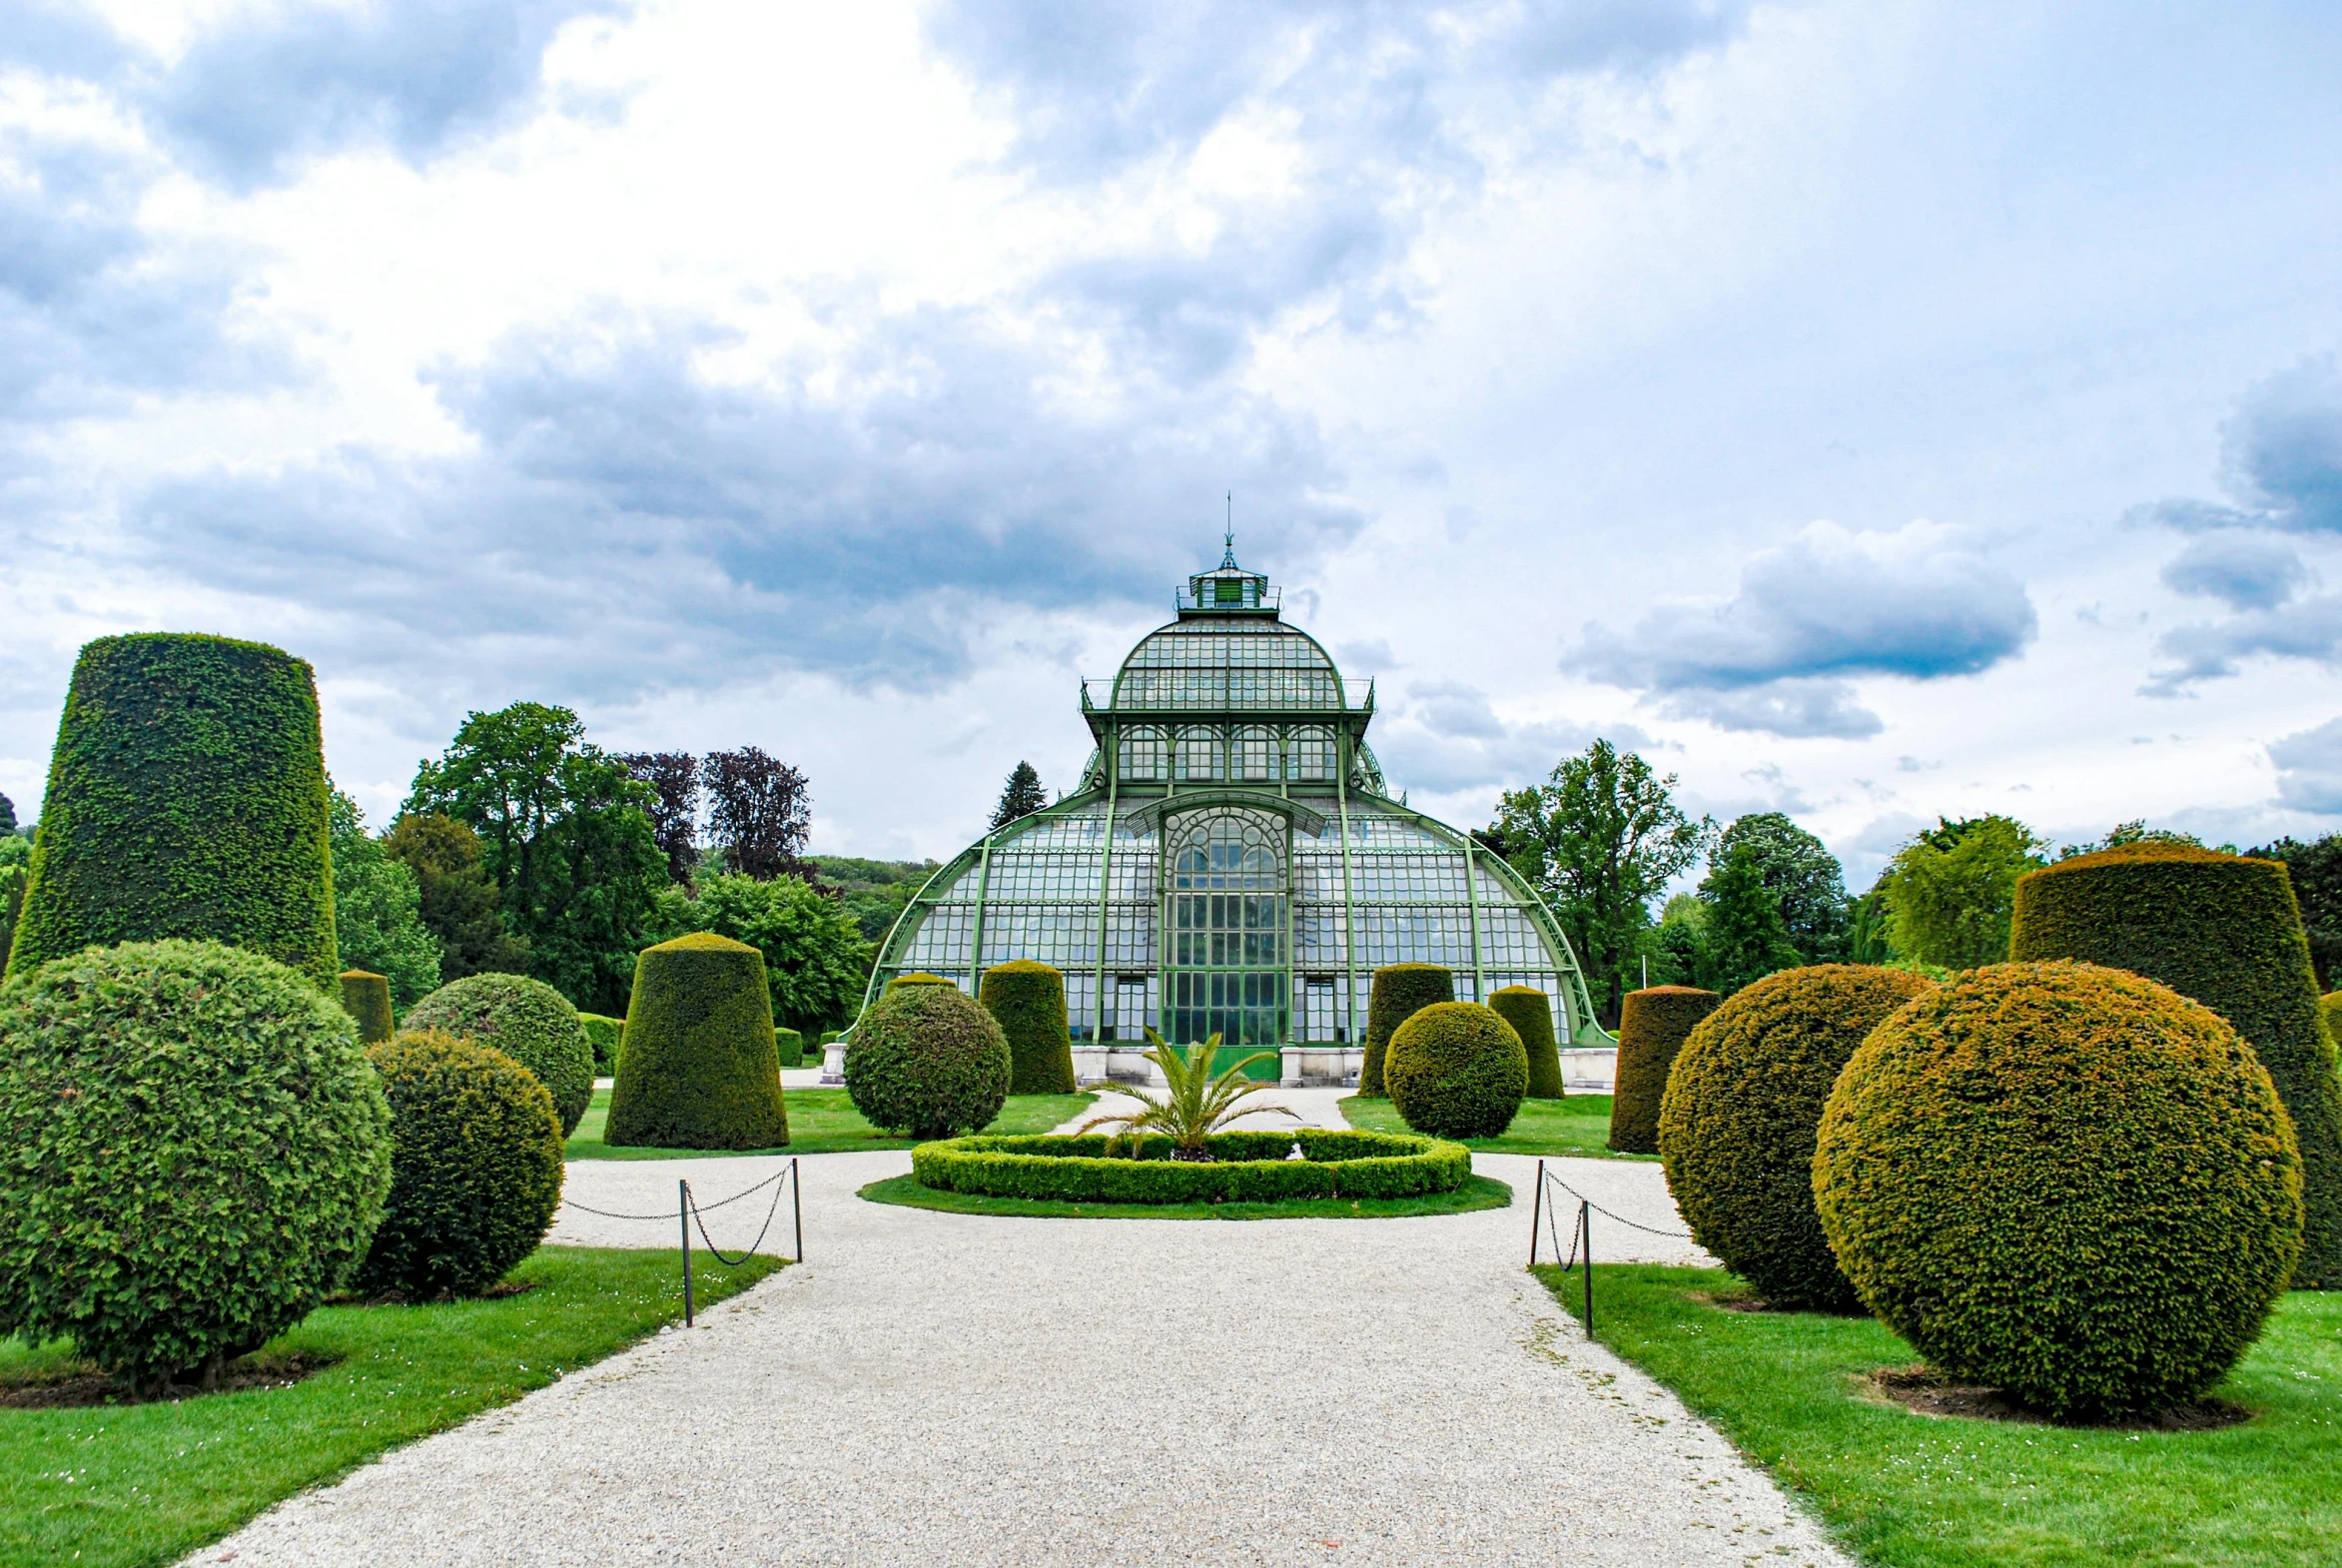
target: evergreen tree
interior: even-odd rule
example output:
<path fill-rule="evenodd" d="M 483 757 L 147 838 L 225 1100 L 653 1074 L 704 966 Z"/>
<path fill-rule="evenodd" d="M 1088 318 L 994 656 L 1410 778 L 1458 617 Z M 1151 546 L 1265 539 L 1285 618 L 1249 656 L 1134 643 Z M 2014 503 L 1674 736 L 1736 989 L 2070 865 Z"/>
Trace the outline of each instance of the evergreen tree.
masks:
<path fill-rule="evenodd" d="M 1743 842 L 1722 853 L 1702 885 L 1702 898 L 1709 912 L 1704 944 L 1712 977 L 1710 988 L 1728 995 L 1768 975 L 1800 965 L 1804 959 L 1783 915 L 1781 897 L 1766 883 L 1764 861 L 1755 847 Z"/>
<path fill-rule="evenodd" d="M 1015 767 L 1005 783 L 1004 790 L 990 823 L 992 830 L 997 830 L 1046 807 L 1048 802 L 1040 776 L 1029 762 L 1021 760 Z"/>
<path fill-rule="evenodd" d="M 476 973 L 526 973 L 526 944 L 508 933 L 500 918 L 500 891 L 484 869 L 480 841 L 467 825 L 439 813 L 406 813 L 397 818 L 384 842 L 385 853 L 410 870 L 417 884 L 419 921 L 439 946 L 439 982 L 448 983 Z"/>
<path fill-rule="evenodd" d="M 338 948 L 342 966 L 383 975 L 388 981 L 393 1006 L 401 1010 L 441 985 L 441 946 L 419 919 L 419 886 L 411 867 L 388 855 L 383 844 L 366 832 L 363 814 L 353 798 L 337 789 L 329 798 L 329 825 Z"/>
<path fill-rule="evenodd" d="M 2286 838 L 2248 852 L 2254 858 L 2284 861 L 2306 929 L 2319 990 L 2323 993 L 2342 987 L 2342 832 L 2305 843 Z"/>

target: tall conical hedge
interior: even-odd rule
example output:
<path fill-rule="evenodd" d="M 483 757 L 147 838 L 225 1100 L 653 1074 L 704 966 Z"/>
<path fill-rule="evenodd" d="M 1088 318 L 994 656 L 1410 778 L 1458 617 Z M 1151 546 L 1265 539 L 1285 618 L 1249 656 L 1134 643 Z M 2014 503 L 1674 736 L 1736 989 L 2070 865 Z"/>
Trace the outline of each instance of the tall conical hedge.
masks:
<path fill-rule="evenodd" d="M 9 970 L 15 975 L 89 946 L 177 938 L 214 941 L 257 951 L 294 969 L 332 995 L 339 970 L 329 852 L 328 791 L 314 673 L 308 663 L 267 645 L 202 635 L 138 634 L 97 639 L 80 650 L 59 730 Z"/>
<path fill-rule="evenodd" d="M 1527 1054 L 1528 1072 L 1526 1098 L 1556 1100 L 1565 1098 L 1550 998 L 1540 990 L 1525 986 L 1508 986 L 1493 992 L 1488 1003 L 1520 1036 Z"/>
<path fill-rule="evenodd" d="M 1076 1089 L 1063 973 L 1051 966 L 1020 959 L 994 966 L 983 973 L 980 1001 L 1000 1025 L 1010 1047 L 1012 1062 L 1011 1094 L 1072 1094 Z"/>
<path fill-rule="evenodd" d="M 1453 973 L 1443 966 L 1410 963 L 1386 966 L 1374 970 L 1370 994 L 1368 1026 L 1357 1093 L 1362 1097 L 1385 1097 L 1385 1061 L 1390 1039 L 1399 1027 L 1424 1007 L 1453 1000 Z"/>
<path fill-rule="evenodd" d="M 2284 864 L 2233 856 L 2186 844 L 2155 842 L 2119 846 L 2030 873 L 2017 883 L 2011 930 L 2011 959 L 2016 962 L 2068 958 L 2126 970 L 2160 982 L 2221 1014 L 2255 1051 L 2291 1117 L 2302 1160 L 2305 1226 L 2295 1287 L 2342 1288 L 2342 1079 L 2338 1079 L 2335 1044 L 2323 1026 L 2307 940 Z"/>
<path fill-rule="evenodd" d="M 1608 1147 L 1613 1152 L 1657 1154 L 1659 1111 L 1670 1071 L 1686 1038 L 1723 1000 L 1718 993 L 1693 987 L 1667 986 L 1631 991 L 1623 1000 Z"/>
<path fill-rule="evenodd" d="M 338 977 L 344 1009 L 358 1022 L 361 1041 L 369 1045 L 389 1041 L 393 1033 L 393 1019 L 388 979 L 383 975 L 361 970 L 348 970 Z"/>
<path fill-rule="evenodd" d="M 613 1146 L 752 1150 L 785 1146 L 789 1140 L 765 962 L 758 948 L 711 933 L 693 933 L 640 953 L 603 1140 Z"/>

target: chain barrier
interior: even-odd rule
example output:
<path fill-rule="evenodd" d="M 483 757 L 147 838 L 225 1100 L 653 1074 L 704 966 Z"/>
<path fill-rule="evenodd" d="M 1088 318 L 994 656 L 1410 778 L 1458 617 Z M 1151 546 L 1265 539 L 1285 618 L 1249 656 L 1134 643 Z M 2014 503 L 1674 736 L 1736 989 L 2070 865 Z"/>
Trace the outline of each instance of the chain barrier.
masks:
<path fill-rule="evenodd" d="M 1530 1266 L 1537 1266 L 1540 1240 L 1550 1238 L 1555 1259 L 1563 1257 L 1555 1215 L 1561 1204 L 1558 1197 L 1548 1201 L 1548 1188 L 1557 1188 L 1577 1201 L 1577 1212 L 1566 1262 L 1558 1264 L 1564 1276 L 1580 1268 L 1581 1244 L 1583 1249 L 1583 1323 L 1588 1340 L 1594 1337 L 1595 1308 L 1591 1221 L 1596 1212 L 1622 1225 L 1654 1236 L 1697 1242 L 1688 1231 L 1667 1230 L 1641 1223 L 1599 1205 L 1547 1169 L 1545 1160 L 1537 1162 L 1537 1181 L 1533 1208 Z"/>
<path fill-rule="evenodd" d="M 679 1224 L 685 1325 L 693 1326 L 695 1321 L 691 1271 L 692 1232 L 696 1227 L 702 1247 L 725 1267 L 739 1267 L 755 1255 L 775 1219 L 784 1181 L 793 1199 L 796 1252 L 787 1262 L 803 1262 L 802 1185 L 798 1160 L 792 1156 L 785 1167 L 771 1176 L 725 1198 L 701 1204 L 692 1193 L 687 1179 L 678 1179 L 678 1207 L 673 1213 L 638 1213 L 601 1209 L 563 1196 L 560 1205 L 589 1215 L 625 1221 L 664 1221 L 673 1216 Z M 729 1256 L 716 1247 L 705 1228 L 704 1213 L 749 1197 L 767 1187 L 774 1188 L 768 1212 L 755 1240 L 737 1257 Z"/>

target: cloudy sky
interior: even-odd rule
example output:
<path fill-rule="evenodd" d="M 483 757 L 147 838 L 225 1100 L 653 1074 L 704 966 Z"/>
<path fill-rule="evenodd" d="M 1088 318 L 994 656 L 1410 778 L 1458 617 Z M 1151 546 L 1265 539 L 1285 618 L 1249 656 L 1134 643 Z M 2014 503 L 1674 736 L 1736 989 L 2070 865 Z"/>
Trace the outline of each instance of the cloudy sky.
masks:
<path fill-rule="evenodd" d="M 1400 4 L 440 0 L 323 3 L 0 0 L 0 783 L 31 814 L 78 644 L 126 628 L 202 629 L 280 642 L 318 666 L 332 769 L 381 820 L 467 710 L 529 697 L 573 704 L 612 748 L 762 745 L 812 774 L 819 851 L 947 856 L 972 834 L 1019 757 L 1070 786 L 1089 748 L 1076 693 L 1167 612 L 1175 580 L 1217 558 L 1223 492 L 1233 490 L 1239 553 L 1379 696 L 1375 741 L 1395 789 L 1461 824 L 1599 733 L 1645 750 L 1702 810 L 1789 809 L 1841 852 L 1858 883 L 1922 819 L 2001 809 L 2064 838 L 2136 817 L 2242 842 L 2342 828 L 2342 12 L 2310 5 L 1737 4 L 1730 0 Z"/>

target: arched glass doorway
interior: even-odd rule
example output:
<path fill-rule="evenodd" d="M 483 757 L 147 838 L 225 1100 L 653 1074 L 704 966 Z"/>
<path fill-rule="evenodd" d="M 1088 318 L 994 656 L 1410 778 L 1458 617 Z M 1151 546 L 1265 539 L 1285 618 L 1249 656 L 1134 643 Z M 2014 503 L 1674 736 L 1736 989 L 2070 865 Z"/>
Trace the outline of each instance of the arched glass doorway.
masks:
<path fill-rule="evenodd" d="M 1264 813 L 1228 808 L 1181 820 L 1167 835 L 1165 958 L 1171 982 L 1167 1005 L 1171 1043 L 1185 1045 L 1219 1034 L 1225 1049 L 1276 1048 L 1289 1037 L 1289 892 L 1283 823 Z M 1279 1066 L 1273 1060 L 1254 1066 L 1253 1076 L 1275 1079 Z"/>

